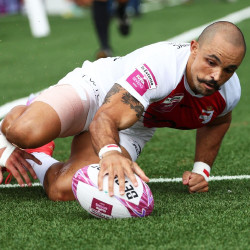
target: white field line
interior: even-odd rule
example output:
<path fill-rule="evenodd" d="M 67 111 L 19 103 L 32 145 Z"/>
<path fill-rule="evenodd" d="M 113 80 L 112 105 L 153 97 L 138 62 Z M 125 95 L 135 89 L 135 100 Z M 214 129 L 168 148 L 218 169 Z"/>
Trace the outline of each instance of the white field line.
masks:
<path fill-rule="evenodd" d="M 234 180 L 241 179 L 239 180 L 246 179 L 250 179 L 250 175 L 240 175 L 236 176 L 211 176 L 209 177 L 209 181 L 213 181 L 230 180 Z M 150 178 L 150 183 L 159 183 L 176 182 L 181 182 L 182 180 L 182 178 L 152 178 L 151 180 Z"/>
<path fill-rule="evenodd" d="M 241 175 L 237 176 L 210 176 L 210 181 L 214 181 L 229 180 L 239 180 L 250 179 L 250 175 Z M 178 182 L 182 182 L 182 178 L 152 178 L 151 180 L 150 178 L 150 183 L 165 183 Z M 0 184 L 0 189 L 9 188 L 22 188 L 17 184 L 5 184 L 1 185 Z M 42 186 L 40 183 L 34 183 L 33 182 L 32 187 Z M 27 185 L 24 186 L 27 187 Z"/>
<path fill-rule="evenodd" d="M 211 22 L 185 32 L 181 34 L 171 38 L 166 41 L 177 42 L 188 42 L 198 37 L 199 35 L 203 30 L 206 27 L 210 24 L 217 21 L 229 21 L 236 24 L 246 19 L 250 18 L 250 7 L 248 7 L 241 10 L 230 14 L 226 16 L 220 18 Z"/>
<path fill-rule="evenodd" d="M 196 38 L 206 26 L 210 24 L 211 23 L 207 23 L 207 24 L 200 26 L 196 28 L 183 33 L 177 36 L 171 38 L 166 41 L 169 41 L 187 42 L 189 41 Z M 230 21 L 236 24 L 237 23 L 249 18 L 250 18 L 250 7 L 248 7 L 241 10 L 228 15 L 217 20 L 219 20 Z M 0 119 L 4 117 L 12 108 L 18 105 L 25 105 L 26 101 L 27 101 L 28 97 L 23 97 L 25 98 L 18 99 L 14 101 L 7 103 L 2 106 L 0 106 Z"/>

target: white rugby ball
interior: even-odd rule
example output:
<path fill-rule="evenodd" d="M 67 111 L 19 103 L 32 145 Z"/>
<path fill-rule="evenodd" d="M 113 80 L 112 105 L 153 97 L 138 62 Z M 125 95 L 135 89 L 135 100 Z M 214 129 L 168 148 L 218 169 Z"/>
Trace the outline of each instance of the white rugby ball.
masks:
<path fill-rule="evenodd" d="M 93 164 L 88 166 L 84 167 L 76 172 L 73 178 L 72 185 L 72 189 L 75 197 L 83 208 L 92 215 L 99 218 L 104 218 L 108 219 L 115 218 L 144 217 L 149 215 L 153 211 L 154 205 L 154 201 L 152 193 L 150 189 L 147 184 L 143 181 L 136 175 L 138 186 L 134 187 L 131 181 L 125 176 L 125 194 L 120 196 L 119 191 L 119 185 L 118 180 L 119 179 L 115 178 L 114 183 L 114 196 L 110 197 L 108 193 L 108 175 L 104 176 L 103 183 L 103 191 L 98 190 L 98 175 L 100 167 L 99 164 Z"/>

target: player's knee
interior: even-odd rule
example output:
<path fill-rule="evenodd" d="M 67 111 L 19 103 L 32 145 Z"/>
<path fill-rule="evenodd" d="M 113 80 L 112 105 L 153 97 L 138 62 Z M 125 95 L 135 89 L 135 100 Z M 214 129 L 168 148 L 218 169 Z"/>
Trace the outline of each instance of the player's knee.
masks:
<path fill-rule="evenodd" d="M 66 189 L 65 187 L 61 188 L 63 187 L 57 183 L 55 183 L 48 188 L 46 192 L 49 199 L 53 201 L 67 201 L 74 200 L 74 199 L 71 193 L 72 193 L 71 189 Z"/>
<path fill-rule="evenodd" d="M 73 200 L 75 199 L 73 194 L 71 186 L 72 180 L 64 178 L 63 182 L 61 178 L 57 178 L 52 181 L 44 180 L 45 181 L 44 185 L 46 193 L 49 199 L 53 201 L 68 201 Z"/>
<path fill-rule="evenodd" d="M 8 141 L 15 144 L 21 148 L 33 148 L 37 142 L 37 130 L 33 127 L 31 126 L 31 122 L 20 122 L 16 121 L 8 126 L 5 131 L 5 135 Z"/>
<path fill-rule="evenodd" d="M 1 127 L 1 131 L 5 134 L 6 134 L 6 132 L 11 126 L 22 114 L 26 109 L 28 107 L 24 105 L 20 105 L 15 107 L 4 117 Z"/>

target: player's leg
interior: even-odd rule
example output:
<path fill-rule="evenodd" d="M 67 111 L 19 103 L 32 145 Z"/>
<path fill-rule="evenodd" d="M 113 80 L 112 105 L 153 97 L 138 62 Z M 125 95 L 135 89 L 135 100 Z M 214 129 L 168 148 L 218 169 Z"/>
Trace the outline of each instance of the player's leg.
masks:
<path fill-rule="evenodd" d="M 90 164 L 99 163 L 100 159 L 96 154 L 94 150 L 91 142 L 91 138 L 89 132 L 86 132 L 81 134 L 74 137 L 72 144 L 71 155 L 69 160 L 65 164 L 59 163 L 55 164 L 50 167 L 47 172 L 45 176 L 44 183 L 44 188 L 50 200 L 61 201 L 74 200 L 75 198 L 72 191 L 72 179 L 77 170 L 81 168 Z M 127 157 L 131 159 L 131 158 L 127 150 L 123 147 L 121 147 L 123 152 Z"/>
<path fill-rule="evenodd" d="M 45 103 L 41 102 L 35 102 L 28 106 L 19 106 L 10 111 L 8 115 L 5 118 L 2 125 L 2 131 L 5 135 L 8 141 L 22 148 L 29 148 L 41 146 L 56 138 L 59 134 L 61 125 L 60 120 L 55 110 L 49 105 Z"/>
<path fill-rule="evenodd" d="M 93 1 L 92 10 L 92 14 L 97 36 L 100 44 L 100 50 L 97 54 L 97 59 L 102 58 L 104 58 L 112 55 L 111 46 L 110 48 L 109 34 L 110 14 L 108 8 L 109 5 L 108 0 L 95 0 Z"/>
<path fill-rule="evenodd" d="M 96 155 L 92 146 L 91 140 L 90 136 L 88 132 L 81 133 L 83 134 L 75 136 L 72 142 L 71 153 L 70 158 L 67 162 L 63 163 L 58 163 L 51 166 L 48 170 L 45 176 L 44 183 L 44 188 L 49 198 L 49 199 L 57 201 L 58 200 L 64 201 L 69 200 L 73 200 L 75 199 L 71 188 L 73 176 L 77 170 L 83 167 L 93 163 L 98 163 L 100 158 Z"/>
<path fill-rule="evenodd" d="M 100 159 L 96 154 L 92 145 L 91 137 L 88 131 L 79 135 L 75 136 L 72 143 L 71 154 L 70 158 L 65 164 L 59 163 L 55 164 L 49 168 L 45 176 L 44 183 L 44 187 L 46 192 L 48 196 L 51 200 L 63 200 L 61 201 L 71 200 L 75 199 L 72 190 L 72 179 L 77 170 L 81 168 L 90 164 L 99 163 Z M 124 131 L 119 132 L 120 140 L 120 144 L 123 154 L 130 159 L 135 161 L 141 152 L 145 144 L 152 136 L 154 132 L 154 129 L 147 129 L 147 132 L 137 134 L 137 132 L 133 132 L 129 129 Z M 131 132 L 134 135 L 130 135 Z"/>
<path fill-rule="evenodd" d="M 124 36 L 127 36 L 130 32 L 130 21 L 126 12 L 126 8 L 128 3 L 128 0 L 117 0 L 118 4 L 117 9 L 117 15 L 119 22 L 119 29 L 120 33 Z"/>
<path fill-rule="evenodd" d="M 58 84 L 46 90 L 40 95 L 28 106 L 22 106 L 15 108 L 6 116 L 2 125 L 2 130 L 8 140 L 21 148 L 36 148 L 48 143 L 58 137 L 64 137 L 74 135 L 80 133 L 84 128 L 89 109 L 89 101 L 87 93 L 84 89 L 80 88 L 79 93 L 77 91 L 74 87 L 68 84 Z"/>

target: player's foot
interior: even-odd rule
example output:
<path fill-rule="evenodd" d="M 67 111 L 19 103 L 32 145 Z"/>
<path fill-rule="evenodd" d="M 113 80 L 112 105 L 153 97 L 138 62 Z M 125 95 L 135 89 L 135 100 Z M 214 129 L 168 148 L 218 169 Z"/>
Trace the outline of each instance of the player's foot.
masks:
<path fill-rule="evenodd" d="M 110 49 L 102 49 L 98 51 L 96 55 L 96 59 L 104 58 L 111 57 L 112 57 L 112 50 Z"/>
<path fill-rule="evenodd" d="M 124 16 L 118 19 L 119 21 L 119 30 L 121 35 L 125 36 L 129 35 L 131 27 L 131 23 L 127 15 L 125 14 Z"/>
<path fill-rule="evenodd" d="M 26 152 L 31 153 L 38 152 L 42 152 L 50 156 L 54 155 L 53 154 L 54 148 L 55 150 L 55 145 L 54 141 L 51 141 L 51 142 L 40 147 L 32 149 L 25 149 Z"/>

